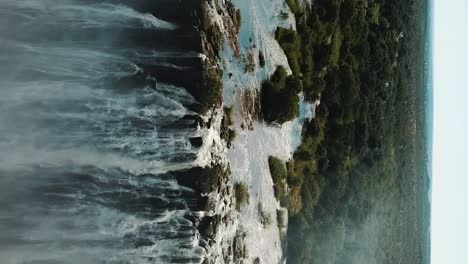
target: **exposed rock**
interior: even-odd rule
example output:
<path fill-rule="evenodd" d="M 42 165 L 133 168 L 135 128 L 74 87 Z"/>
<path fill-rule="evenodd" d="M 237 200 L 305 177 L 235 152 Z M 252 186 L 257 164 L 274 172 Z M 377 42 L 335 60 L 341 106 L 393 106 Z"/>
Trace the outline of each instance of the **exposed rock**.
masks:
<path fill-rule="evenodd" d="M 185 170 L 170 172 L 177 180 L 178 184 L 187 187 L 191 188 L 200 193 L 209 193 L 219 189 L 224 179 L 230 173 L 221 164 L 216 164 L 211 167 L 196 167 Z"/>
<path fill-rule="evenodd" d="M 192 146 L 196 148 L 200 148 L 202 146 L 203 142 L 203 141 L 202 137 L 194 137 L 189 139 Z"/>
<path fill-rule="evenodd" d="M 142 247 L 146 247 L 154 245 L 154 242 L 149 239 L 141 238 L 139 239 L 135 242 L 135 247 L 137 248 Z"/>
<path fill-rule="evenodd" d="M 246 258 L 247 258 L 248 254 L 246 246 L 244 241 L 246 237 L 246 233 L 242 231 L 238 231 L 233 241 L 233 253 L 232 251 L 234 263 L 241 263 L 243 262 L 239 262 Z"/>
<path fill-rule="evenodd" d="M 202 73 L 203 77 L 203 82 L 199 90 L 199 98 L 201 98 L 201 111 L 205 112 L 210 109 L 219 107 L 222 102 L 222 92 L 221 94 L 222 85 L 221 80 L 223 72 L 219 66 L 219 54 L 223 41 L 223 35 L 218 25 L 211 19 L 209 10 L 210 8 L 208 1 L 203 1 L 201 10 L 202 14 L 201 21 L 202 19 L 201 28 L 201 52 L 207 57 L 203 62 L 203 69 Z"/>
<path fill-rule="evenodd" d="M 234 5 L 229 1 L 226 5 L 228 16 L 223 16 L 225 17 L 225 21 L 224 22 L 227 30 L 229 31 L 227 33 L 230 44 L 236 58 L 240 59 L 240 52 L 238 40 L 238 34 L 240 30 L 241 22 L 241 16 L 240 11 L 236 9 Z"/>
<path fill-rule="evenodd" d="M 253 50 L 251 49 L 248 54 L 246 60 L 246 62 L 244 70 L 245 73 L 252 73 L 254 72 L 256 67 L 255 62 Z"/>
<path fill-rule="evenodd" d="M 207 216 L 201 219 L 200 223 L 199 223 L 198 227 L 200 234 L 201 235 L 206 238 L 214 238 L 215 232 L 219 225 L 221 221 L 221 217 L 220 215 L 216 215 L 214 216 Z"/>
<path fill-rule="evenodd" d="M 244 119 L 243 126 L 241 127 L 248 128 L 249 130 L 253 130 L 253 122 L 259 118 L 260 101 L 259 100 L 258 94 L 256 90 L 244 90 L 241 94 L 241 105 L 242 115 Z"/>
<path fill-rule="evenodd" d="M 230 108 L 226 108 L 225 106 L 224 111 L 224 116 L 222 121 L 221 132 L 220 130 L 221 135 L 221 139 L 222 138 L 226 141 L 228 148 L 229 148 L 236 135 L 235 131 L 232 129 L 233 125 L 232 116 L 232 109 Z"/>

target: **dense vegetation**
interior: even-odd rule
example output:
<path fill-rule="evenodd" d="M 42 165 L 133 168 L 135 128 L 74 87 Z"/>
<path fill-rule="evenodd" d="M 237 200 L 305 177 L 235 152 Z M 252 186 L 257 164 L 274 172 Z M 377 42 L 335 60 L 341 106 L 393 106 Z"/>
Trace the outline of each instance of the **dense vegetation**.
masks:
<path fill-rule="evenodd" d="M 264 120 L 270 123 L 282 123 L 291 120 L 299 114 L 299 98 L 298 93 L 302 90 L 301 83 L 294 75 L 287 76 L 285 69 L 281 66 L 279 66 L 271 78 L 263 83 L 261 93 L 261 100 L 262 112 Z"/>
<path fill-rule="evenodd" d="M 274 193 L 276 198 L 283 206 L 287 205 L 287 184 L 286 186 L 287 173 L 285 164 L 279 159 L 275 157 L 271 156 L 268 160 L 269 163 L 270 173 L 272 177 L 273 183 Z"/>
<path fill-rule="evenodd" d="M 294 173 L 294 168 L 291 162 L 286 163 L 275 157 L 271 156 L 268 158 L 270 173 L 272 177 L 273 183 L 274 193 L 276 198 L 280 203 L 281 207 L 286 207 L 293 213 L 297 213 L 301 208 L 301 192 L 302 178 L 297 176 L 298 174 Z"/>
<path fill-rule="evenodd" d="M 296 18 L 297 30 L 277 28 L 276 37 L 286 54 L 293 74 L 288 77 L 283 68 L 279 67 L 270 79 L 263 84 L 261 102 L 265 121 L 281 123 L 291 119 L 297 114 L 297 94 L 303 91 L 307 100 L 312 101 L 320 98 L 321 103 L 315 119 L 305 125 L 302 144 L 294 155 L 294 161 L 286 165 L 273 157 L 269 161 L 277 198 L 291 210 L 288 232 L 288 263 L 419 263 L 423 252 L 418 236 L 422 230 L 418 225 L 421 189 L 414 187 L 419 184 L 417 158 L 417 150 L 421 143 L 415 138 L 420 127 L 418 109 L 423 69 L 423 40 L 425 17 L 425 3 L 421 1 L 333 0 L 316 0 L 311 7 L 305 8 L 296 0 L 286 0 Z M 284 178 L 288 181 L 289 193 L 282 184 Z"/>

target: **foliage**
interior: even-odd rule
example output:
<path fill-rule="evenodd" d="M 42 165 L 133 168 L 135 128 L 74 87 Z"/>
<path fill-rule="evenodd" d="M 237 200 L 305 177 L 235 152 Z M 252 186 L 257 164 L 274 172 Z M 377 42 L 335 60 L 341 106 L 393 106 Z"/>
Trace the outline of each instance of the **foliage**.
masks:
<path fill-rule="evenodd" d="M 286 186 L 287 173 L 285 164 L 279 159 L 275 157 L 271 156 L 268 159 L 268 160 L 270 171 L 274 186 L 274 193 L 277 200 L 284 205 L 288 202 L 286 202 L 287 196 L 287 184 Z"/>
<path fill-rule="evenodd" d="M 236 204 L 236 210 L 238 210 L 238 212 L 243 204 L 248 204 L 250 199 L 249 189 L 247 185 L 243 182 L 239 182 L 234 185 L 234 189 Z"/>
<path fill-rule="evenodd" d="M 261 93 L 261 100 L 262 112 L 264 120 L 269 123 L 282 123 L 291 120 L 299 114 L 299 98 L 298 94 L 301 90 L 301 83 L 292 75 L 288 76 L 284 68 L 279 66 L 269 80 L 267 80 L 263 83 Z"/>
<path fill-rule="evenodd" d="M 303 91 L 307 100 L 312 101 L 321 98 L 316 118 L 305 124 L 303 132 L 303 142 L 294 154 L 294 162 L 286 164 L 270 156 L 269 163 L 275 187 L 275 195 L 280 200 L 287 200 L 290 216 L 288 234 L 288 263 L 417 263 L 421 253 L 417 236 L 404 236 L 403 230 L 409 230 L 416 225 L 418 211 L 409 209 L 410 203 L 416 207 L 414 188 L 409 188 L 417 181 L 415 160 L 417 143 L 414 129 L 417 110 L 413 86 L 422 82 L 416 77 L 421 75 L 423 65 L 420 53 L 415 52 L 410 54 L 408 50 L 422 50 L 422 32 L 417 31 L 424 22 L 421 11 L 421 1 L 371 1 L 367 4 L 359 0 L 318 0 L 311 6 L 304 10 L 296 0 L 286 0 L 297 21 L 297 30 L 278 28 L 275 34 L 288 59 L 293 75 L 287 77 L 284 70 L 278 69 L 269 81 L 265 82 L 262 89 L 262 104 L 265 120 L 270 121 L 286 120 L 286 111 L 268 104 L 280 105 L 279 95 L 285 88 L 286 77 L 291 80 L 289 87 L 297 87 L 296 93 Z M 397 41 L 398 32 L 410 32 L 410 37 Z M 285 177 L 290 190 L 286 191 L 283 185 Z"/>
<path fill-rule="evenodd" d="M 379 24 L 380 10 L 380 4 L 378 3 L 374 3 L 370 6 L 368 14 L 368 20 L 370 24 L 373 24 L 377 25 Z"/>
<path fill-rule="evenodd" d="M 299 62 L 300 58 L 300 37 L 297 32 L 291 29 L 277 28 L 275 35 L 276 38 L 280 44 L 288 59 L 288 62 L 294 74 L 299 74 L 300 70 L 300 66 Z"/>
<path fill-rule="evenodd" d="M 236 12 L 236 20 L 238 25 L 240 25 L 242 22 L 241 12 L 240 9 L 237 9 Z"/>
<path fill-rule="evenodd" d="M 290 9 L 294 14 L 302 13 L 304 11 L 303 7 L 301 3 L 301 1 L 297 0 L 286 0 L 286 2 Z"/>

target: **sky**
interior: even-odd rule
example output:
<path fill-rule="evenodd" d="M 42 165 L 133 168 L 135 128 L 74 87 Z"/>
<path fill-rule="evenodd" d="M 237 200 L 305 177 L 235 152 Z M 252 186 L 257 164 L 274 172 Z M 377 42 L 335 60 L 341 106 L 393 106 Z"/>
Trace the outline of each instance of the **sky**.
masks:
<path fill-rule="evenodd" d="M 434 0 L 434 55 L 433 59 L 434 69 L 434 115 L 432 209 L 431 242 L 431 264 L 468 264 L 468 99 L 468 21 L 467 17 L 468 7 L 468 0 Z"/>

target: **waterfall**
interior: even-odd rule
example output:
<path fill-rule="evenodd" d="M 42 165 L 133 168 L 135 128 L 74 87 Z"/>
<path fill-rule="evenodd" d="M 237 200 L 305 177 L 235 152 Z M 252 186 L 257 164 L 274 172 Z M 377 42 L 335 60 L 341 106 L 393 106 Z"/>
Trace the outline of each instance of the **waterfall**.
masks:
<path fill-rule="evenodd" d="M 149 1 L 33 0 L 2 0 L 0 4 L 0 257 L 2 264 L 81 263 L 200 263 L 204 250 L 200 245 L 195 223 L 197 196 L 191 189 L 180 186 L 170 172 L 191 167 L 197 155 L 197 149 L 190 144 L 190 138 L 197 136 L 194 107 L 197 103 L 188 91 L 200 72 L 201 57 L 198 53 L 198 33 L 193 32 L 189 16 L 196 1 Z"/>

